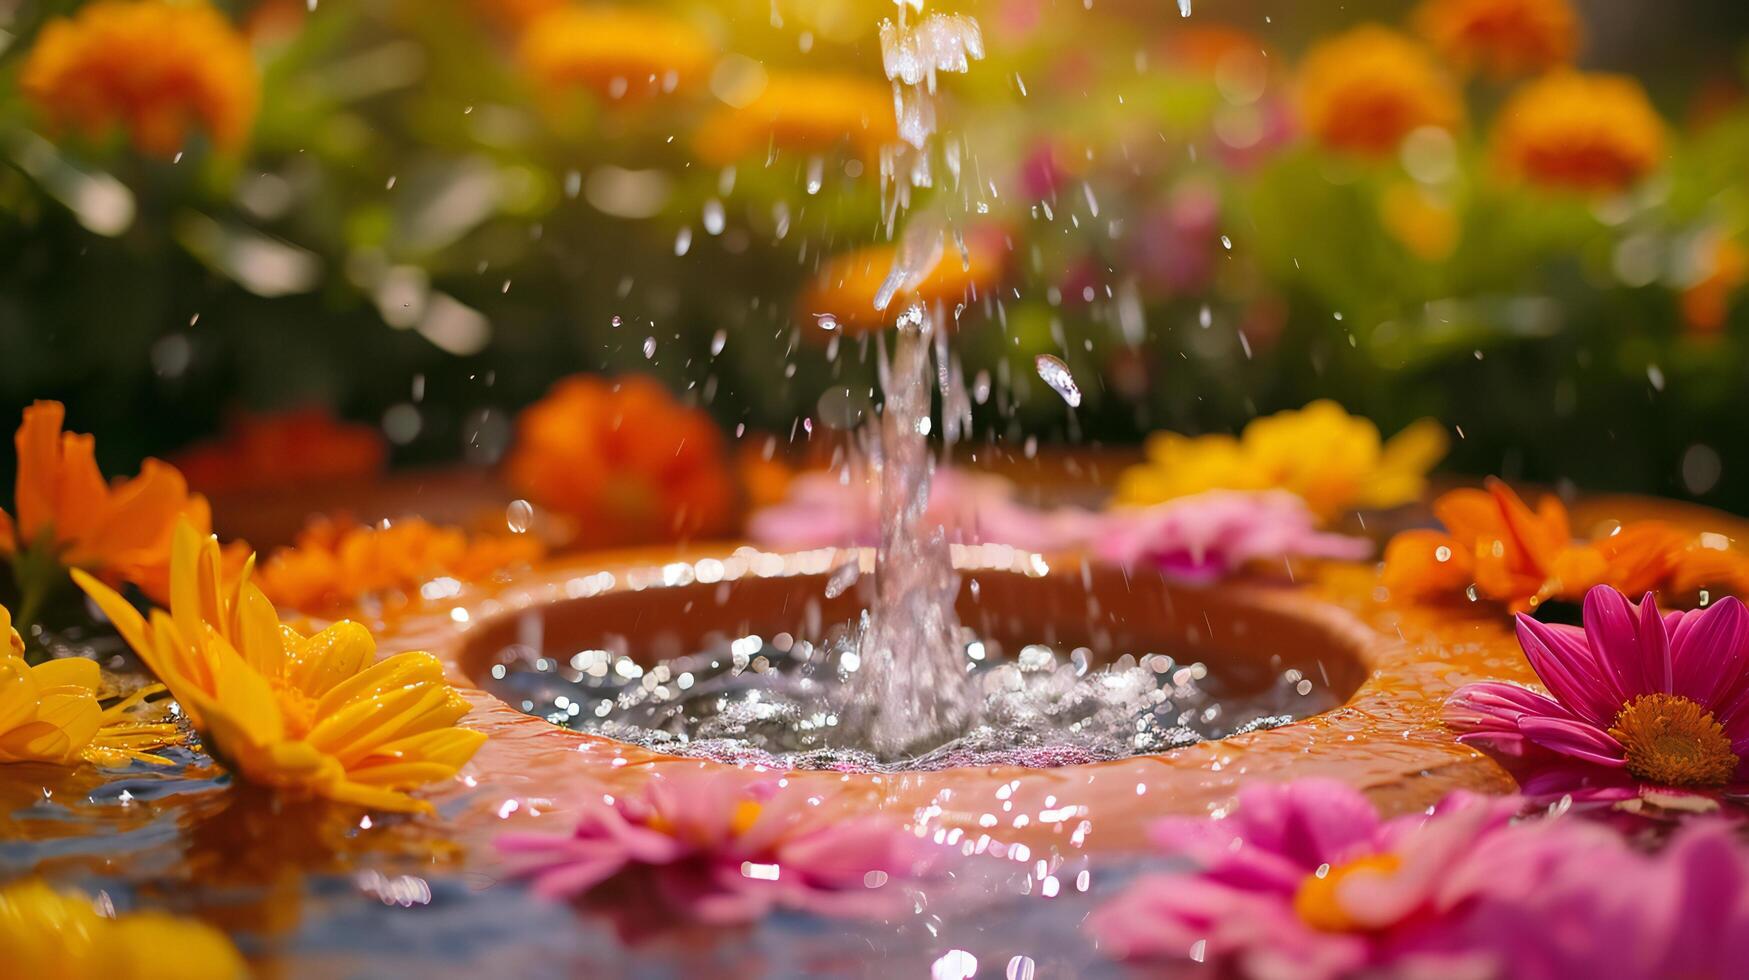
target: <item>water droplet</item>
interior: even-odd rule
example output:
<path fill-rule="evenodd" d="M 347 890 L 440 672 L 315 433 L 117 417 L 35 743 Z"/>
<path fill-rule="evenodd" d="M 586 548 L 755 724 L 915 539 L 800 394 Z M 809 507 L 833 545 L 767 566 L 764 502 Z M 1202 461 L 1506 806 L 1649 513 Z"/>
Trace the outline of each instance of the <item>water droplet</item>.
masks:
<path fill-rule="evenodd" d="M 710 351 L 713 356 L 719 355 L 726 345 L 727 335 L 726 330 L 720 329 L 715 332 L 712 338 L 710 346 Z"/>
<path fill-rule="evenodd" d="M 1060 359 L 1052 355 L 1042 354 L 1035 357 L 1035 365 L 1041 379 L 1060 395 L 1070 407 L 1078 407 L 1081 403 L 1081 393 L 1067 365 Z"/>
<path fill-rule="evenodd" d="M 655 338 L 652 335 L 644 340 L 642 349 L 646 359 L 653 359 L 657 346 Z"/>
<path fill-rule="evenodd" d="M 719 200 L 713 198 L 704 203 L 702 217 L 703 225 L 708 234 L 715 236 L 721 234 L 725 226 L 725 216 L 723 206 Z"/>
<path fill-rule="evenodd" d="M 676 256 L 685 256 L 689 250 L 692 240 L 692 231 L 689 226 L 683 227 L 678 231 L 675 242 L 674 251 Z"/>
<path fill-rule="evenodd" d="M 518 499 L 513 501 L 507 506 L 506 517 L 506 524 L 510 531 L 517 534 L 527 533 L 533 524 L 534 514 L 534 508 L 528 500 Z"/>
<path fill-rule="evenodd" d="M 819 313 L 814 315 L 816 320 L 816 324 L 821 330 L 831 332 L 839 329 L 839 323 L 834 315 L 830 313 Z"/>
<path fill-rule="evenodd" d="M 856 558 L 852 558 L 833 571 L 825 587 L 825 597 L 830 599 L 839 597 L 849 590 L 860 579 L 860 561 Z"/>

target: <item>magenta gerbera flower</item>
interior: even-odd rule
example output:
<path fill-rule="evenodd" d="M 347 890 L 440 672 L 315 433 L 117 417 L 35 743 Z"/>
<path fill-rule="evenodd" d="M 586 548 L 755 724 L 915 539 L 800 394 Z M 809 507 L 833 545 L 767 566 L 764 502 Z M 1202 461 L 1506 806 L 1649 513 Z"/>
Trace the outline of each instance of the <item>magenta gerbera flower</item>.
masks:
<path fill-rule="evenodd" d="M 578 898 L 617 881 L 697 920 L 719 924 L 752 920 L 779 906 L 835 915 L 883 915 L 901 906 L 905 885 L 927 871 L 936 853 L 922 839 L 889 821 L 875 816 L 823 819 L 805 794 L 783 789 L 775 779 L 731 771 L 686 770 L 676 774 L 652 777 L 636 795 L 591 801 L 572 830 L 565 833 L 506 833 L 494 843 L 514 872 L 531 880 L 534 891 L 549 898 Z"/>
<path fill-rule="evenodd" d="M 1649 593 L 1637 607 L 1613 587 L 1597 586 L 1585 596 L 1582 628 L 1544 623 L 1520 614 L 1516 633 L 1525 654 L 1548 694 L 1506 682 L 1477 683 L 1460 688 L 1448 701 L 1444 717 L 1462 741 L 1542 765 L 1524 787 L 1528 796 L 1567 794 L 1581 799 L 1610 800 L 1663 791 L 1733 795 L 1744 788 L 1749 754 L 1749 619 L 1742 602 L 1730 596 L 1703 610 L 1661 614 Z"/>
<path fill-rule="evenodd" d="M 1262 783 L 1241 790 L 1235 814 L 1221 819 L 1166 819 L 1151 828 L 1155 843 L 1192 866 L 1188 871 L 1145 876 L 1091 915 L 1086 926 L 1103 952 L 1121 959 L 1193 959 L 1221 965 L 1241 975 L 1318 980 L 1375 970 L 1443 976 L 1487 976 L 1493 958 L 1465 930 L 1479 894 L 1524 895 L 1532 885 L 1507 869 L 1488 876 L 1461 873 L 1470 856 L 1486 852 L 1520 804 L 1456 793 L 1434 810 L 1385 821 L 1359 792 L 1339 782 L 1309 779 L 1283 785 Z"/>

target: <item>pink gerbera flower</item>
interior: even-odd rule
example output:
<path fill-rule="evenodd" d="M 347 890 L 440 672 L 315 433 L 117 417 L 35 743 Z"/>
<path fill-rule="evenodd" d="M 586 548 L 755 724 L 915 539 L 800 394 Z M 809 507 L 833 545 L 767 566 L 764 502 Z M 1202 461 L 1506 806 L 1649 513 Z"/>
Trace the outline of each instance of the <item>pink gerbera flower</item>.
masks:
<path fill-rule="evenodd" d="M 1105 517 L 1092 548 L 1103 559 L 1126 565 L 1148 564 L 1174 578 L 1194 582 L 1216 581 L 1255 560 L 1294 557 L 1361 559 L 1371 553 L 1372 544 L 1364 539 L 1317 531 L 1315 518 L 1300 497 L 1286 491 L 1242 492 L 1215 490 L 1147 507 L 1114 511 Z"/>
<path fill-rule="evenodd" d="M 636 795 L 593 801 L 570 833 L 507 833 L 496 839 L 497 848 L 517 873 L 529 878 L 536 893 L 553 898 L 577 898 L 621 879 L 636 878 L 633 887 L 651 886 L 659 900 L 702 921 L 717 924 L 749 921 L 780 905 L 831 915 L 883 915 L 901 904 L 904 884 L 925 873 L 935 852 L 913 834 L 875 816 L 820 819 L 805 794 L 783 790 L 778 781 L 734 771 L 687 770 L 677 774 L 653 776 Z"/>
<path fill-rule="evenodd" d="M 1526 793 L 1536 798 L 1567 794 L 1589 802 L 1652 796 L 1666 800 L 1694 794 L 1735 795 L 1744 790 L 1749 743 L 1749 620 L 1741 601 L 1730 596 L 1703 610 L 1660 614 L 1650 594 L 1636 607 L 1615 589 L 1600 585 L 1585 595 L 1582 628 L 1544 623 L 1520 614 L 1516 633 L 1525 654 L 1548 694 L 1505 682 L 1476 683 L 1461 688 L 1449 699 L 1444 716 L 1461 741 L 1529 761 L 1536 767 L 1524 783 Z"/>
<path fill-rule="evenodd" d="M 1122 959 L 1186 958 L 1224 965 L 1246 976 L 1316 980 L 1386 967 L 1404 973 L 1420 969 L 1441 977 L 1489 975 L 1492 959 L 1470 939 L 1463 926 L 1480 890 L 1522 894 L 1531 885 L 1505 867 L 1491 881 L 1456 873 L 1470 856 L 1486 850 L 1494 835 L 1501 833 L 1518 804 L 1456 793 L 1432 812 L 1384 821 L 1358 791 L 1333 781 L 1304 780 L 1289 784 L 1259 784 L 1241 790 L 1236 813 L 1223 819 L 1168 819 L 1154 825 L 1152 839 L 1174 856 L 1191 862 L 1191 871 L 1145 876 L 1091 916 L 1086 925 L 1103 951 Z"/>

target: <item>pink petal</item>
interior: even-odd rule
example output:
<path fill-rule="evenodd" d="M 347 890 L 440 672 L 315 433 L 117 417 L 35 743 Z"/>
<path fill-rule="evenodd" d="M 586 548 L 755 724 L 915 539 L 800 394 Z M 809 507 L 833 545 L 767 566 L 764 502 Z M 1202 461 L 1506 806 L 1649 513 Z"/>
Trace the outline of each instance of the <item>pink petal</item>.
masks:
<path fill-rule="evenodd" d="M 1582 616 L 1590 649 L 1604 667 L 1618 678 L 1623 703 L 1638 695 L 1657 692 L 1647 672 L 1641 648 L 1637 618 L 1627 598 L 1613 588 L 1601 585 L 1591 589 L 1584 598 Z"/>
<path fill-rule="evenodd" d="M 1622 703 L 1611 689 L 1612 685 L 1600 672 L 1590 651 L 1577 652 L 1563 635 L 1531 617 L 1522 614 L 1517 617 L 1516 630 L 1521 647 L 1535 672 L 1556 699 L 1577 715 L 1597 725 L 1607 725 L 1620 709 Z"/>
<path fill-rule="evenodd" d="M 1604 730 L 1582 722 L 1542 716 L 1527 716 L 1519 719 L 1519 728 L 1528 738 L 1545 748 L 1558 753 L 1606 767 L 1617 768 L 1625 765 L 1624 748 Z"/>
<path fill-rule="evenodd" d="M 1745 670 L 1745 640 L 1749 630 L 1749 619 L 1742 602 L 1735 597 L 1726 597 L 1709 608 L 1681 614 L 1672 631 L 1671 644 L 1674 692 L 1716 710 L 1720 693 L 1730 691 L 1743 681 Z M 1738 719 L 1736 715 L 1728 719 L 1714 715 L 1729 730 Z"/>

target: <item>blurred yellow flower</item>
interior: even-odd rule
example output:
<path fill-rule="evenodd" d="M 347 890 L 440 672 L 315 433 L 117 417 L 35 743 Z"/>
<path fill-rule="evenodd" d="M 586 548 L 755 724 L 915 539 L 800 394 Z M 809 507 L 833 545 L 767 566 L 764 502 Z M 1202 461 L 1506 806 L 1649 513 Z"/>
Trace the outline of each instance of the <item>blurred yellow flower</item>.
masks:
<path fill-rule="evenodd" d="M 1459 241 L 1460 225 L 1454 206 L 1433 190 L 1411 182 L 1396 182 L 1386 188 L 1380 200 L 1380 219 L 1385 230 L 1413 254 L 1426 261 L 1435 262 L 1449 258 Z"/>
<path fill-rule="evenodd" d="M 1443 57 L 1466 72 L 1478 72 L 1499 79 L 1531 75 L 1571 61 L 1579 41 L 1579 21 L 1568 0 L 1428 0 L 1416 11 L 1415 22 L 1420 32 Z"/>
<path fill-rule="evenodd" d="M 40 401 L 25 410 L 14 440 L 17 453 L 16 520 L 0 510 L 0 557 L 11 556 L 29 607 L 49 584 L 39 579 L 43 569 L 64 566 L 87 569 L 110 581 L 134 583 L 158 600 L 166 597 L 171 532 L 178 521 L 187 521 L 203 532 L 210 527 L 210 509 L 205 497 L 189 492 L 180 471 L 158 460 L 146 459 L 138 476 L 108 485 L 96 465 L 93 436 L 63 431 L 65 408 L 58 402 Z M 20 608 L 20 612 L 28 622 L 36 610 Z"/>
<path fill-rule="evenodd" d="M 183 149 L 191 128 L 202 127 L 217 147 L 227 150 L 239 149 L 251 128 L 260 97 L 258 74 L 248 42 L 220 13 L 204 2 L 156 0 L 98 0 L 82 7 L 71 17 L 52 20 L 42 30 L 18 74 L 20 91 L 35 104 L 50 124 L 99 139 L 118 126 L 126 129 L 140 152 L 168 157 Z"/>
<path fill-rule="evenodd" d="M 881 149 L 898 141 L 891 88 L 885 83 L 848 75 L 817 73 L 773 73 L 745 105 L 720 107 L 703 122 L 694 137 L 695 152 L 709 165 L 725 165 L 773 148 L 801 150 L 816 153 L 828 152 L 843 143 L 865 160 L 877 160 Z"/>
<path fill-rule="evenodd" d="M 85 573 L 74 576 L 154 674 L 164 682 L 202 738 L 209 753 L 247 780 L 289 791 L 389 811 L 428 812 L 433 808 L 405 791 L 430 782 L 452 778 L 486 738 L 482 733 L 454 726 L 470 706 L 445 680 L 441 664 L 427 652 L 406 652 L 377 661 L 374 637 L 359 624 L 342 620 L 309 637 L 281 623 L 270 601 L 250 580 L 250 568 L 234 579 L 224 577 L 218 544 L 185 523 L 177 528 L 172 559 L 170 613 L 153 610 L 149 622 L 120 596 Z"/>
<path fill-rule="evenodd" d="M 557 7 L 535 17 L 527 23 L 518 45 L 517 59 L 525 73 L 541 87 L 556 93 L 579 87 L 611 100 L 670 92 L 705 77 L 717 53 L 715 42 L 690 21 L 655 11 L 634 8 L 587 5 Z"/>
<path fill-rule="evenodd" d="M 441 577 L 473 582 L 513 567 L 538 561 L 545 552 L 539 540 L 527 534 L 483 534 L 470 536 L 459 528 L 438 526 L 417 517 L 371 526 L 324 519 L 313 520 L 300 534 L 294 546 L 277 551 L 260 569 L 260 588 L 278 607 L 310 612 L 340 609 L 368 596 L 399 603 L 418 599 L 420 586 Z"/>
<path fill-rule="evenodd" d="M 1458 87 L 1421 44 L 1391 29 L 1369 23 L 1317 43 L 1305 56 L 1298 75 L 1298 102 L 1304 128 L 1324 147 L 1370 156 L 1384 156 L 1393 153 L 1407 133 L 1425 126 L 1454 129 L 1463 123 L 1463 108 Z"/>
<path fill-rule="evenodd" d="M 108 709 L 101 708 L 97 695 L 102 678 L 96 662 L 78 658 L 55 659 L 32 667 L 25 661 L 23 644 L 5 607 L 0 607 L 0 639 L 7 641 L 0 649 L 0 763 L 34 762 L 68 765 L 84 761 L 100 765 L 123 765 L 130 761 L 167 762 L 147 751 L 180 740 L 175 724 L 134 723 L 125 716 L 129 708 L 161 687 L 144 688 Z"/>
<path fill-rule="evenodd" d="M 896 294 L 885 311 L 875 309 L 876 296 L 893 267 L 898 246 L 891 244 L 868 246 L 838 255 L 826 261 L 796 299 L 795 316 L 806 326 L 816 326 L 824 314 L 830 314 L 838 326 L 847 330 L 878 329 L 891 323 L 908 302 L 968 304 L 996 286 L 1004 274 L 1008 246 L 1000 229 L 990 225 L 964 234 L 965 252 L 944 233 L 941 259 L 912 289 Z"/>
<path fill-rule="evenodd" d="M 471 0 L 471 6 L 481 16 L 508 30 L 519 32 L 544 15 L 567 6 L 570 0 Z"/>
<path fill-rule="evenodd" d="M 1282 488 L 1301 496 L 1314 513 L 1328 521 L 1348 508 L 1378 508 L 1396 506 L 1419 499 L 1425 490 L 1425 475 L 1446 452 L 1449 444 L 1442 427 L 1430 419 L 1418 421 L 1385 442 L 1371 420 L 1347 414 L 1337 403 L 1321 399 L 1303 408 L 1253 420 L 1238 439 L 1220 434 L 1192 438 L 1169 432 L 1155 433 L 1146 443 L 1147 462 L 1128 468 L 1119 478 L 1116 495 L 1119 504 L 1144 505 L 1216 489 L 1251 490 Z"/>
<path fill-rule="evenodd" d="M 1619 192 L 1633 185 L 1657 167 L 1665 153 L 1665 126 L 1638 81 L 1629 76 L 1561 71 L 1530 82 L 1518 89 L 1502 108 L 1494 133 L 1494 154 L 1507 172 L 1539 185 L 1588 192 Z"/>
<path fill-rule="evenodd" d="M 100 914 L 90 898 L 76 892 L 59 892 L 37 879 L 25 879 L 0 888 L 0 948 L 5 954 L 5 970 L 9 976 L 64 980 L 232 980 L 249 976 L 244 960 L 223 933 L 206 924 L 149 911 L 110 917 Z"/>

